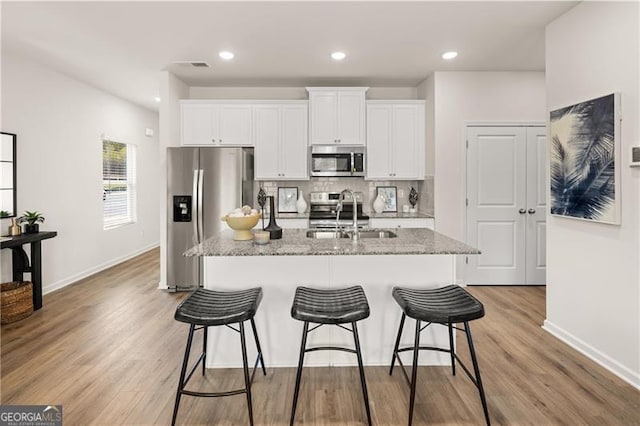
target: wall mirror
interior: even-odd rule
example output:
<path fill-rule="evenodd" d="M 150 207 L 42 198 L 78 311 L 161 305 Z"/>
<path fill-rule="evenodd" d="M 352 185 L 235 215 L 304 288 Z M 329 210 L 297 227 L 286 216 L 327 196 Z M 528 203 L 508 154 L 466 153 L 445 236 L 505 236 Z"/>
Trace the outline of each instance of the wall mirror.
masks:
<path fill-rule="evenodd" d="M 10 133 L 0 132 L 1 139 L 0 140 L 0 217 L 16 217 L 16 202 L 17 198 L 16 187 L 16 135 Z"/>

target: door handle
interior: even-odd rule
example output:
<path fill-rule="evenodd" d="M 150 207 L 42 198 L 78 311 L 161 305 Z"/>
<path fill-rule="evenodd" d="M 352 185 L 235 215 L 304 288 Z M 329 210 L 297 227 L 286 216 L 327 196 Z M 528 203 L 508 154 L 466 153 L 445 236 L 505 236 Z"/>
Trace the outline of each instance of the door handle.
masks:
<path fill-rule="evenodd" d="M 529 209 L 528 212 L 530 214 L 535 214 L 536 212 L 536 210 L 534 209 Z"/>
<path fill-rule="evenodd" d="M 525 214 L 526 212 L 527 211 L 523 208 L 522 208 L 518 210 L 519 214 Z"/>

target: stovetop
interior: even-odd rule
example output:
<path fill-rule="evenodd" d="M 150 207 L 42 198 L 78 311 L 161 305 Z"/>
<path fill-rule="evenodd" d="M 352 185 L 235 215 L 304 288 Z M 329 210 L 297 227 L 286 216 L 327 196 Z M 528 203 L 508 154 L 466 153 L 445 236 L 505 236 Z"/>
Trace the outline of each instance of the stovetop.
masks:
<path fill-rule="evenodd" d="M 337 212 L 338 200 L 341 193 L 325 192 L 312 192 L 310 195 L 310 210 L 309 217 L 311 221 L 317 220 L 332 221 L 335 223 Z M 353 215 L 353 200 L 350 194 L 345 194 L 345 199 L 342 205 L 342 209 L 340 215 L 340 222 L 347 221 L 352 221 Z M 363 194 L 359 192 L 355 193 L 357 205 L 357 218 L 359 222 L 368 222 L 369 216 L 363 213 L 362 206 Z"/>

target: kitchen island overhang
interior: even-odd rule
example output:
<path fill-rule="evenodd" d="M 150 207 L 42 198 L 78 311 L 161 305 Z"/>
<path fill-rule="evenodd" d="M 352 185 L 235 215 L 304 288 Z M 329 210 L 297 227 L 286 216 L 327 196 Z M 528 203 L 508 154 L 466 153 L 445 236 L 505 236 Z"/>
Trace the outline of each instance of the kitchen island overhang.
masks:
<path fill-rule="evenodd" d="M 226 231 L 189 250 L 185 256 L 203 256 L 205 289 L 234 290 L 260 286 L 263 290 L 264 296 L 255 318 L 267 367 L 292 367 L 297 365 L 303 324 L 291 318 L 290 311 L 296 287 L 334 288 L 360 285 L 364 288 L 371 310 L 371 316 L 358 324 L 365 365 L 389 365 L 402 312 L 393 299 L 391 293 L 394 286 L 414 288 L 437 288 L 456 282 L 456 255 L 479 254 L 478 250 L 429 229 L 396 229 L 397 238 L 353 241 L 347 238 L 315 240 L 306 236 L 307 230 L 287 230 L 283 234 L 283 238 L 262 246 L 249 242 L 232 241 L 232 232 Z M 241 356 L 236 333 L 223 326 L 209 329 L 207 356 L 207 367 L 240 367 Z M 324 345 L 353 347 L 353 339 L 350 333 L 337 327 L 324 326 L 309 334 L 308 347 Z M 355 355 L 332 351 L 320 351 L 306 354 L 305 366 L 329 366 L 356 365 Z M 435 323 L 422 332 L 421 340 L 426 345 L 449 348 L 447 328 Z M 449 354 L 423 351 L 420 355 L 420 365 L 450 365 Z M 410 344 L 415 331 L 413 321 L 406 321 L 401 345 Z M 252 340 L 248 339 L 249 353 L 257 353 Z M 410 360 L 411 354 L 404 353 L 403 359 Z"/>

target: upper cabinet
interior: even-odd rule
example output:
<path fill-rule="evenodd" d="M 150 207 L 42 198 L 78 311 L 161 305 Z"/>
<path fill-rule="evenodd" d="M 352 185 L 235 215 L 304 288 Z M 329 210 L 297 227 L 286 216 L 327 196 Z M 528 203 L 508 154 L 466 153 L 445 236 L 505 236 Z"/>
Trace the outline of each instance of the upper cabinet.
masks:
<path fill-rule="evenodd" d="M 318 144 L 365 145 L 365 119 L 366 107 L 365 94 L 368 87 L 357 87 L 353 88 L 345 87 L 337 88 L 315 87 L 308 87 L 309 96 L 310 136 L 310 144 Z"/>
<path fill-rule="evenodd" d="M 191 146 L 253 146 L 252 121 L 252 105 L 244 103 L 225 103 L 209 101 L 183 100 L 181 104 L 181 144 Z"/>
<path fill-rule="evenodd" d="M 367 157 L 366 178 L 372 180 L 423 180 L 425 172 L 425 101 L 367 101 Z"/>
<path fill-rule="evenodd" d="M 309 178 L 307 168 L 308 142 L 308 109 L 306 101 L 292 101 L 284 103 L 254 105 L 255 164 L 255 180 L 305 180 Z"/>

